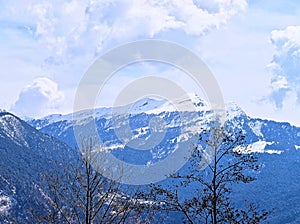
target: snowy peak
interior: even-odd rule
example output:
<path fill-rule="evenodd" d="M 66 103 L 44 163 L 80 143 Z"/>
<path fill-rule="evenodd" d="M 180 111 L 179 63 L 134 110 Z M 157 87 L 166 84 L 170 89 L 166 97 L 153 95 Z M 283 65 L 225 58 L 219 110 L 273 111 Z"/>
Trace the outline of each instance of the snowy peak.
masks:
<path fill-rule="evenodd" d="M 151 114 L 157 114 L 165 112 L 186 111 L 198 111 L 196 112 L 202 111 L 206 111 L 210 110 L 210 107 L 208 103 L 200 98 L 197 94 L 191 93 L 188 94 L 183 96 L 182 96 L 171 101 L 163 100 L 165 101 L 159 101 L 162 103 L 157 105 L 160 105 L 153 108 L 149 109 L 144 113 Z"/>
<path fill-rule="evenodd" d="M 186 95 L 173 100 L 173 102 L 162 99 L 148 98 L 144 98 L 134 103 L 130 110 L 131 114 L 143 113 L 152 114 L 158 114 L 164 112 L 173 112 L 178 110 L 187 111 L 191 111 L 204 112 L 211 111 L 211 105 L 206 101 L 200 98 L 197 94 L 193 93 L 189 93 Z M 226 115 L 227 119 L 230 120 L 236 117 L 242 116 L 242 115 L 246 116 L 246 114 L 236 103 L 232 102 L 225 105 Z"/>
<path fill-rule="evenodd" d="M 179 110 L 182 111 L 199 111 L 208 110 L 209 106 L 208 103 L 201 99 L 198 95 L 193 93 L 189 93 L 189 94 L 173 99 L 161 99 L 153 97 L 149 97 L 143 98 L 130 105 L 129 106 L 129 111 L 124 110 L 131 114 L 147 113 L 148 114 L 158 114 L 164 112 L 174 112 Z M 125 106 L 125 108 L 128 107 L 128 106 Z"/>
<path fill-rule="evenodd" d="M 201 112 L 205 116 L 210 114 L 211 110 L 211 105 L 206 101 L 200 98 L 197 94 L 193 93 L 189 93 L 181 97 L 175 99 L 169 100 L 156 97 L 147 97 L 140 99 L 133 103 L 129 105 L 121 106 L 113 108 L 96 108 L 94 112 L 90 111 L 80 111 L 78 115 L 83 118 L 94 114 L 95 118 L 110 118 L 112 115 L 112 113 L 122 113 L 126 114 L 128 113 L 134 115 L 145 113 L 146 114 L 154 114 L 169 113 L 179 111 L 192 111 Z M 65 122 L 69 124 L 67 125 L 72 125 L 73 114 L 62 115 L 60 114 L 53 114 L 40 119 L 32 119 L 27 121 L 38 130 L 39 130 L 45 127 L 58 122 Z M 226 115 L 228 121 L 234 118 L 243 115 L 247 116 L 244 111 L 235 103 L 226 104 Z"/>
<path fill-rule="evenodd" d="M 166 102 L 166 100 L 162 99 L 153 98 L 147 97 L 148 98 L 143 98 L 132 104 L 130 107 L 129 113 L 132 114 L 144 113 L 148 111 L 155 110 L 163 106 Z"/>
<path fill-rule="evenodd" d="M 226 116 L 227 120 L 231 120 L 236 117 L 245 116 L 247 116 L 245 112 L 235 103 L 234 102 L 230 102 L 225 105 L 226 109 Z"/>
<path fill-rule="evenodd" d="M 177 103 L 180 105 L 184 105 L 183 109 L 184 108 L 187 108 L 187 111 L 189 111 L 189 108 L 191 104 L 193 106 L 192 110 L 201 111 L 205 111 L 210 110 L 210 108 L 209 103 L 203 100 L 196 94 L 192 93 L 188 93 L 186 96 L 182 96 L 182 97 L 177 99 Z"/>

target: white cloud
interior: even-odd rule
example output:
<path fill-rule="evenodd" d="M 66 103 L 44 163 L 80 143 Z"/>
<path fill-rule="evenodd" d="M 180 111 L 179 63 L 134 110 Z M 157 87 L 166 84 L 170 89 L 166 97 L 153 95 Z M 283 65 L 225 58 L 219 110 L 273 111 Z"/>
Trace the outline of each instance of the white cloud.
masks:
<path fill-rule="evenodd" d="M 288 92 L 293 92 L 297 95 L 296 100 L 299 104 L 300 100 L 300 26 L 290 26 L 285 29 L 281 30 L 275 30 L 271 32 L 271 40 L 276 50 L 273 60 L 269 67 L 270 67 L 273 74 L 273 77 L 271 81 L 272 92 L 270 96 L 271 100 L 274 101 L 277 108 L 282 108 L 283 104 L 283 101 L 287 99 Z"/>
<path fill-rule="evenodd" d="M 289 51 L 291 48 L 300 46 L 300 26 L 290 26 L 283 30 L 275 30 L 271 32 L 271 37 L 272 41 L 276 44 L 276 48 L 280 51 Z M 276 43 L 281 42 L 280 44 L 279 44 Z"/>
<path fill-rule="evenodd" d="M 46 115 L 50 113 L 54 113 L 64 102 L 65 97 L 63 92 L 58 89 L 58 85 L 53 81 L 45 77 L 39 77 L 41 78 L 36 78 L 33 82 L 25 87 L 20 94 L 18 99 L 12 109 L 13 111 L 22 116 L 33 117 L 42 116 Z"/>
<path fill-rule="evenodd" d="M 94 58 L 104 48 L 111 47 L 112 44 L 121 43 L 138 39 L 153 37 L 162 32 L 166 32 L 170 30 L 182 30 L 185 34 L 198 36 L 209 30 L 219 27 L 227 22 L 230 17 L 244 10 L 247 5 L 246 0 L 213 0 L 209 2 L 201 0 L 171 0 L 167 1 L 147 0 L 135 0 L 131 1 L 117 0 L 105 0 L 99 1 L 95 0 L 85 1 L 73 0 L 66 2 L 57 1 L 25 1 L 25 3 L 15 4 L 8 3 L 6 10 L 11 13 L 9 19 L 13 18 L 22 26 L 27 27 L 29 33 L 38 40 L 42 47 L 47 47 L 52 56 L 46 61 L 51 64 L 60 64 L 74 57 L 87 55 L 90 58 Z"/>

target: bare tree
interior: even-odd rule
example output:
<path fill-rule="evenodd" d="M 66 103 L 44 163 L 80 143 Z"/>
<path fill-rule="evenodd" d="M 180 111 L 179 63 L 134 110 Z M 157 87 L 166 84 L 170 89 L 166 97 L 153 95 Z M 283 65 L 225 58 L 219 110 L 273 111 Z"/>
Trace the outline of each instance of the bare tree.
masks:
<path fill-rule="evenodd" d="M 71 162 L 58 164 L 58 172 L 54 174 L 42 174 L 42 177 L 47 186 L 47 190 L 43 192 L 44 198 L 40 203 L 42 209 L 33 211 L 34 219 L 42 223 L 46 222 L 57 223 L 84 223 L 88 224 L 97 223 L 120 223 L 129 222 L 139 223 L 140 206 L 138 206 L 139 200 L 134 199 L 137 189 L 130 190 L 130 188 L 120 184 L 117 180 L 112 180 L 105 177 L 95 170 L 92 165 L 95 159 L 98 159 L 93 151 L 93 144 L 91 140 L 88 142 L 83 142 L 82 147 L 82 154 L 79 153 L 78 158 L 75 162 Z"/>
<path fill-rule="evenodd" d="M 191 223 L 258 223 L 266 219 L 270 212 L 265 210 L 261 210 L 253 204 L 245 202 L 242 208 L 238 208 L 232 201 L 231 195 L 233 184 L 248 183 L 255 180 L 255 171 L 260 168 L 257 162 L 257 157 L 245 146 L 244 137 L 241 132 L 235 133 L 227 131 L 223 128 L 213 126 L 210 130 L 201 132 L 200 137 L 199 145 L 195 148 L 187 166 L 175 174 L 170 176 L 169 181 L 170 184 L 155 184 L 151 186 L 149 191 L 143 195 L 149 200 L 153 200 L 155 204 L 151 209 L 164 210 L 167 212 L 179 212 L 183 218 L 184 222 Z"/>

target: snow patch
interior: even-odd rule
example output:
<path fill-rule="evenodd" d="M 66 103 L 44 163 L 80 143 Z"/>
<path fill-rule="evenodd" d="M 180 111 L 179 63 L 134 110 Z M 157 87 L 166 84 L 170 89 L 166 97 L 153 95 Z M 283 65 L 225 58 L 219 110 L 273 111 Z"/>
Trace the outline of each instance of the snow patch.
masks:
<path fill-rule="evenodd" d="M 165 112 L 173 112 L 177 111 L 181 112 L 186 111 L 198 111 L 196 112 L 202 111 L 202 112 L 211 110 L 211 109 L 208 103 L 200 98 L 197 94 L 192 93 L 188 93 L 187 95 L 180 97 L 176 99 L 175 98 L 173 102 L 167 101 L 160 101 L 165 103 L 159 105 L 159 107 L 156 107 L 145 112 L 148 114 L 159 114 Z M 177 105 L 180 108 L 176 108 Z"/>
<path fill-rule="evenodd" d="M 104 151 L 108 151 L 120 149 L 124 149 L 125 145 L 121 144 L 114 144 L 110 145 L 106 147 L 104 147 Z"/>
<path fill-rule="evenodd" d="M 229 120 L 231 120 L 242 115 L 245 115 L 245 113 L 236 103 L 230 102 L 232 103 L 228 103 L 225 105 L 226 109 L 226 118 Z"/>
<path fill-rule="evenodd" d="M 10 208 L 11 208 L 11 203 L 12 205 L 10 197 L 6 196 L 7 195 L 3 195 L 1 196 L 0 197 L 0 215 L 7 214 Z"/>
<path fill-rule="evenodd" d="M 261 153 L 276 154 L 280 154 L 284 151 L 280 150 L 265 150 L 265 148 L 267 145 L 271 145 L 275 142 L 258 141 L 253 143 L 246 146 L 239 146 L 234 149 L 235 152 L 242 153 Z"/>
<path fill-rule="evenodd" d="M 129 108 L 129 113 L 132 114 L 138 114 L 152 110 L 154 110 L 161 107 L 167 101 L 163 100 L 150 98 L 144 98 L 140 100 L 139 100 L 131 105 L 130 110 Z"/>
<path fill-rule="evenodd" d="M 281 150 L 265 150 L 266 153 L 271 154 L 280 154 L 284 152 Z"/>
<path fill-rule="evenodd" d="M 251 122 L 250 121 L 249 126 L 255 135 L 259 137 L 264 137 L 261 131 L 261 128 L 263 123 L 259 121 L 255 121 L 257 122 Z"/>
<path fill-rule="evenodd" d="M 247 151 L 254 153 L 254 152 L 263 153 L 265 148 L 267 145 L 271 145 L 273 143 L 269 143 L 265 141 L 258 141 L 256 142 L 255 142 L 251 144 L 247 147 L 246 148 Z"/>

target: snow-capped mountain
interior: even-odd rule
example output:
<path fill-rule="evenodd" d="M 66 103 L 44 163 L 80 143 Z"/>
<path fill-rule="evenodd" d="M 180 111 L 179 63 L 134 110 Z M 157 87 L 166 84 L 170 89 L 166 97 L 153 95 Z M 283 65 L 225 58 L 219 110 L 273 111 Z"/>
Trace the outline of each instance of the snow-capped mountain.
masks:
<path fill-rule="evenodd" d="M 40 173 L 50 173 L 56 169 L 55 162 L 67 161 L 74 157 L 72 149 L 65 144 L 46 134 L 41 133 L 17 117 L 7 112 L 0 112 L 0 199 L 0 223 L 7 223 L 8 221 L 12 223 L 31 223 L 28 213 L 30 208 L 38 208 L 39 204 L 43 201 L 43 190 L 44 184 L 40 179 Z"/>
<path fill-rule="evenodd" d="M 125 158 L 125 162 L 136 164 L 150 164 L 164 159 L 173 152 L 178 142 L 185 141 L 186 134 L 196 134 L 202 129 L 208 128 L 213 120 L 213 114 L 208 103 L 202 100 L 196 95 L 190 94 L 188 98 L 178 99 L 175 105 L 184 105 L 180 108 L 185 108 L 185 104 L 194 104 L 194 111 L 178 111 L 174 105 L 165 100 L 146 98 L 126 107 L 120 108 L 97 108 L 93 113 L 99 136 L 107 148 L 113 149 L 112 153 L 117 157 Z M 276 208 L 271 219 L 272 223 L 299 223 L 300 211 L 300 184 L 300 129 L 287 123 L 248 117 L 242 109 L 235 104 L 226 104 L 226 118 L 227 125 L 233 129 L 240 130 L 246 137 L 246 141 L 252 152 L 258 153 L 259 161 L 264 165 L 257 178 L 253 183 L 236 187 L 234 195 L 236 201 L 247 200 L 247 197 L 254 198 L 257 203 L 266 208 Z M 51 135 L 73 147 L 77 146 L 73 129 L 72 114 L 67 115 L 53 115 L 40 119 L 27 121 L 34 127 L 44 133 Z M 163 140 L 149 150 L 135 150 L 126 144 L 134 139 L 148 139 L 153 131 L 150 123 L 157 118 L 165 129 L 165 136 Z M 115 127 L 122 123 L 127 118 L 131 131 L 130 140 L 119 139 L 115 132 Z M 113 115 L 113 110 L 127 112 L 124 114 Z M 90 116 L 90 111 L 82 111 L 82 116 Z M 76 121 L 74 125 L 83 125 Z"/>
<path fill-rule="evenodd" d="M 195 107 L 193 113 L 185 118 L 191 118 L 191 120 L 182 122 L 180 115 L 189 113 L 189 110 L 182 113 L 171 103 L 165 100 L 150 98 L 142 99 L 131 105 L 115 109 L 109 108 L 97 108 L 92 114 L 97 125 L 100 136 L 109 147 L 117 148 L 113 141 L 118 141 L 117 136 L 114 136 L 115 122 L 119 119 L 129 119 L 130 126 L 132 133 L 132 138 L 146 137 L 150 135 L 150 129 L 149 122 L 154 118 L 158 118 L 162 120 L 167 130 L 171 129 L 175 130 L 177 128 L 193 130 L 194 133 L 198 133 L 200 128 L 204 129 L 209 125 L 213 118 L 213 114 L 208 103 L 202 100 L 196 94 L 189 94 L 189 98 L 178 99 L 175 105 L 183 105 L 182 108 L 189 108 L 184 104 L 191 104 Z M 255 118 L 250 118 L 239 106 L 234 103 L 230 103 L 226 105 L 226 122 L 236 129 L 241 129 L 246 136 L 248 144 L 250 144 L 254 152 L 267 153 L 275 153 L 279 154 L 290 148 L 296 149 L 300 148 L 300 129 L 285 122 L 277 122 Z M 55 114 L 39 119 L 28 120 L 28 123 L 37 129 L 43 132 L 51 135 L 67 143 L 72 147 L 76 146 L 73 130 L 73 122 L 78 122 L 73 120 L 72 114 L 63 115 Z M 91 111 L 78 112 L 82 118 L 91 116 Z M 125 114 L 113 114 L 115 111 L 121 111 Z M 115 115 L 120 117 L 117 119 L 111 119 Z M 111 138 L 111 142 L 107 141 Z"/>

